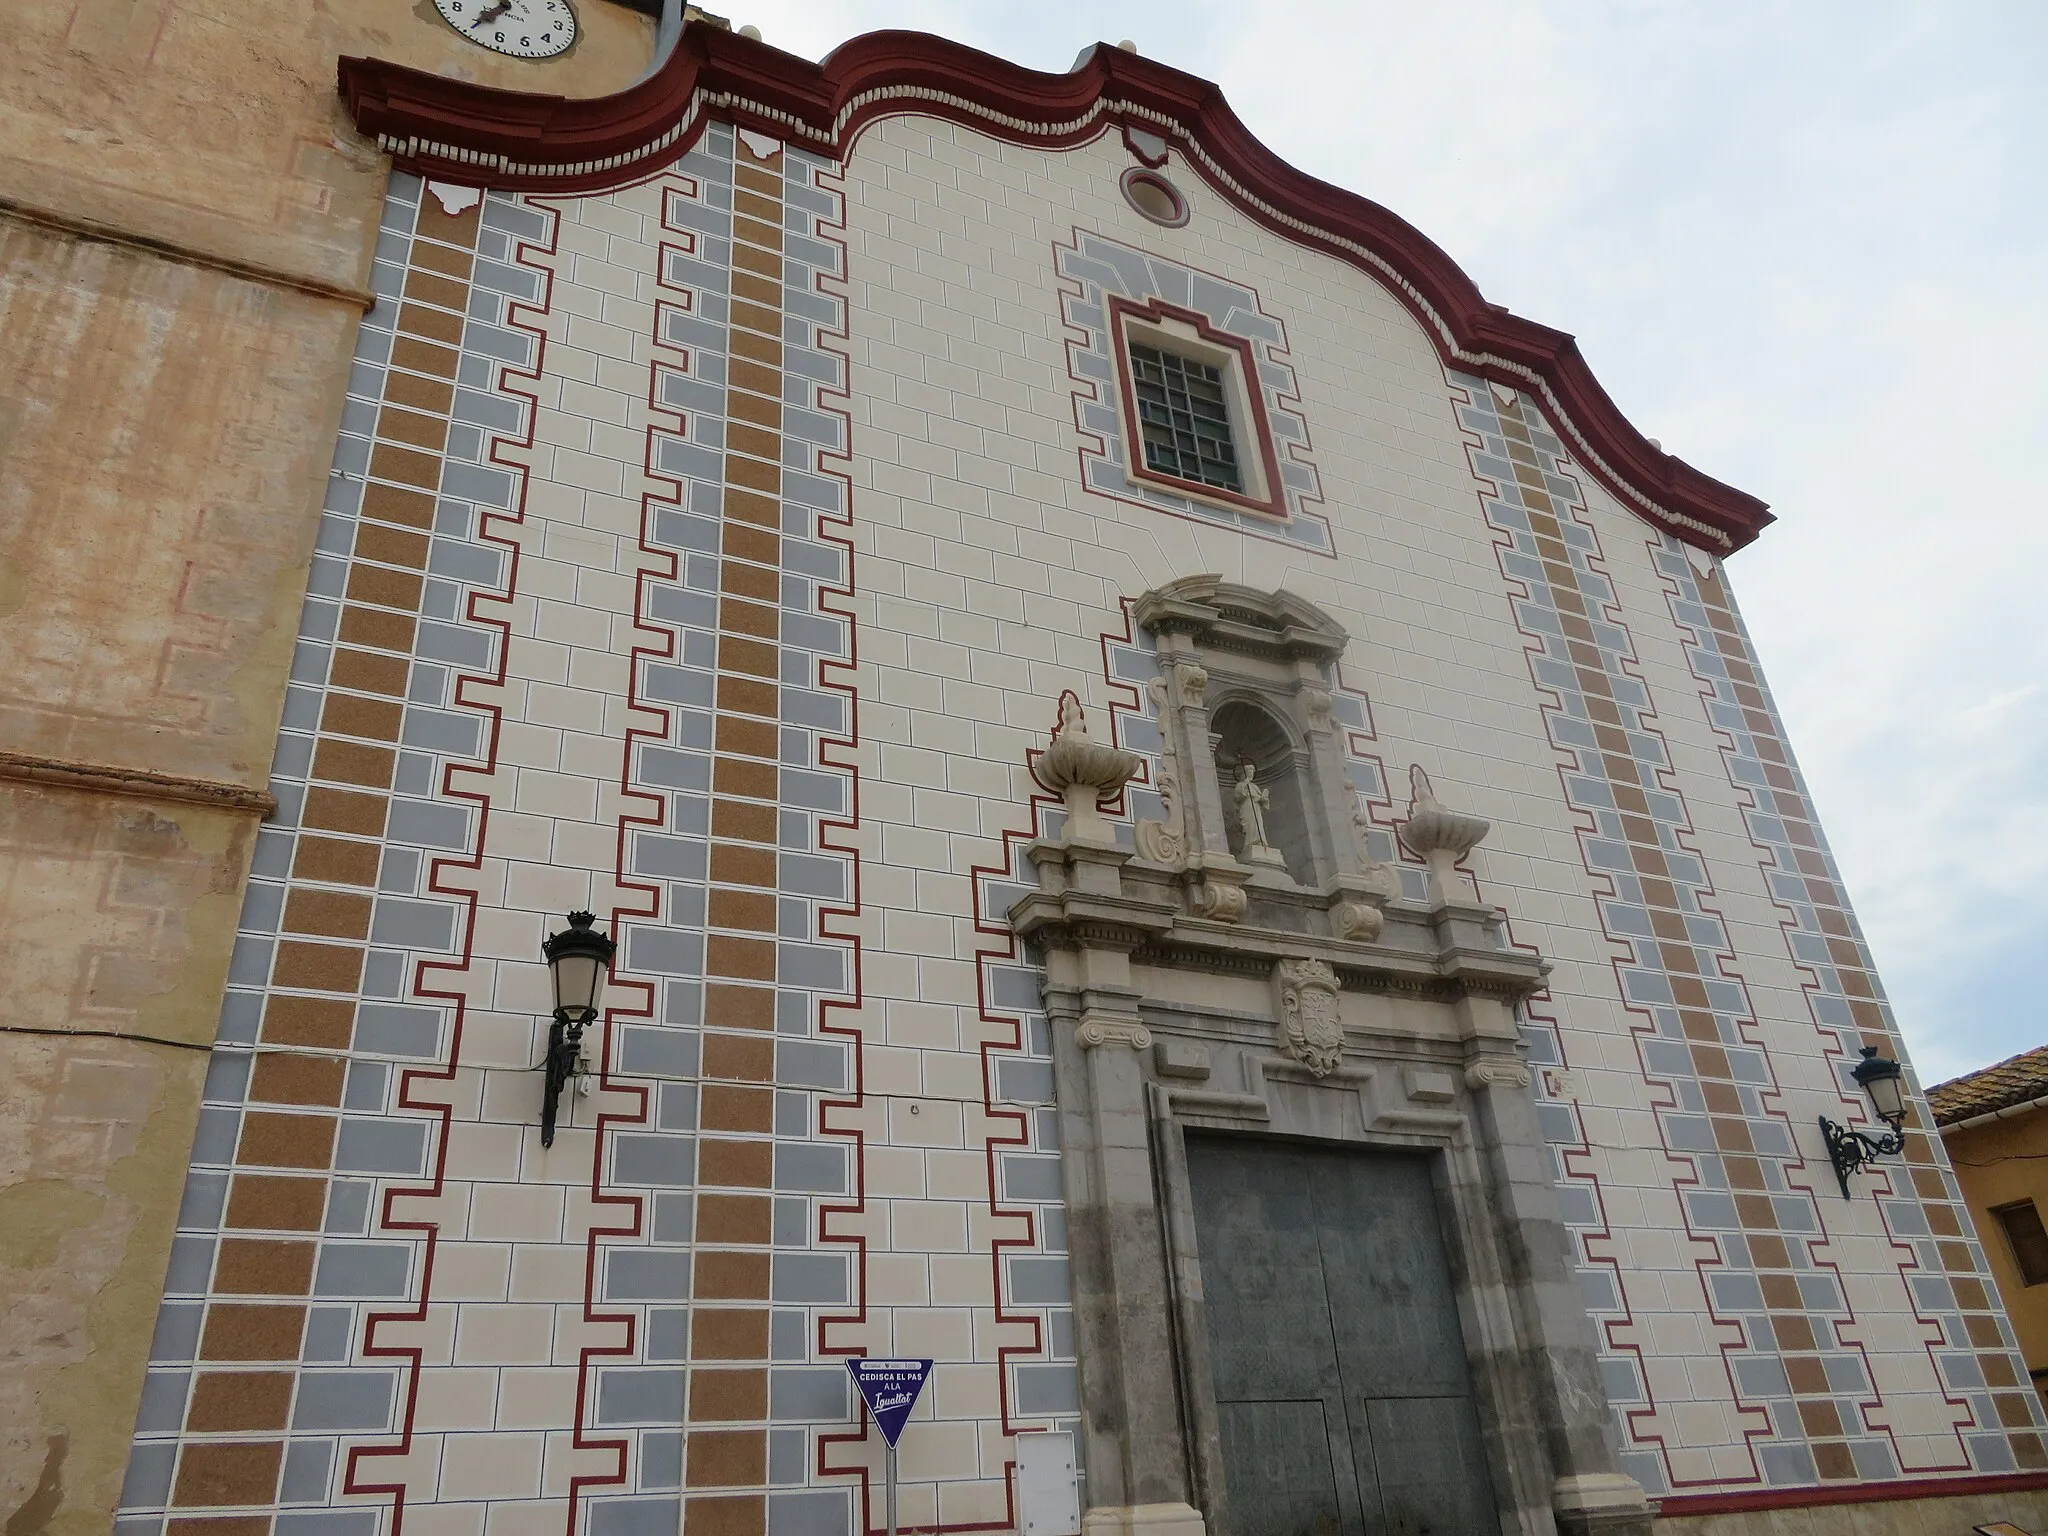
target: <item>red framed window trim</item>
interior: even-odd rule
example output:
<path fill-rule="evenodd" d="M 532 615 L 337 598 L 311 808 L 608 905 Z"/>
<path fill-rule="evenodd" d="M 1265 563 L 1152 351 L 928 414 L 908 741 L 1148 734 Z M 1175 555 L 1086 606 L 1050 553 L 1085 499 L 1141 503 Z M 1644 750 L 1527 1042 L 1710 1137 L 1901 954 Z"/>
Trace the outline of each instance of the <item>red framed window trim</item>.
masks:
<path fill-rule="evenodd" d="M 1166 490 L 1189 499 L 1221 505 L 1284 521 L 1290 520 L 1277 450 L 1270 426 L 1252 341 L 1214 328 L 1205 315 L 1155 299 L 1143 306 L 1116 295 L 1106 295 L 1109 339 L 1116 366 L 1125 443 L 1126 474 L 1132 481 Z M 1238 444 L 1240 459 L 1255 459 L 1267 495 L 1260 499 L 1154 470 L 1146 464 L 1129 353 L 1129 322 L 1160 324 L 1168 319 L 1191 327 L 1202 344 L 1234 354 L 1248 421 L 1231 423 L 1243 435 Z"/>

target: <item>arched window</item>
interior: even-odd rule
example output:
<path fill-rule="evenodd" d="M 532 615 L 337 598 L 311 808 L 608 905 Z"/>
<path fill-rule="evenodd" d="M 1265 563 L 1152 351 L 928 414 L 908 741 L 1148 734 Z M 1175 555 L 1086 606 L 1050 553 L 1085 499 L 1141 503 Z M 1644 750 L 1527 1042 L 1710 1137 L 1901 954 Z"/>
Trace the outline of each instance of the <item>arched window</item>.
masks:
<path fill-rule="evenodd" d="M 1302 783 L 1306 761 L 1284 725 L 1263 707 L 1244 698 L 1223 702 L 1211 715 L 1212 754 L 1232 857 L 1253 867 L 1281 868 L 1300 885 L 1316 886 L 1319 882 Z"/>

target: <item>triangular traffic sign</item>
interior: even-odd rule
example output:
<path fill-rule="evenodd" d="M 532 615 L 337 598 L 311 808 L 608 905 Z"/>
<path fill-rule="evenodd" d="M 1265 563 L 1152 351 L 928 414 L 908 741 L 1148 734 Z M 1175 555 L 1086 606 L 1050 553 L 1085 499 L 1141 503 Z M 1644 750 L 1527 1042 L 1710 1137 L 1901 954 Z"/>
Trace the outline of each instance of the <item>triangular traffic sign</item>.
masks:
<path fill-rule="evenodd" d="M 846 1360 L 846 1365 L 881 1434 L 891 1448 L 895 1447 L 934 1363 L 931 1359 L 863 1358 Z"/>

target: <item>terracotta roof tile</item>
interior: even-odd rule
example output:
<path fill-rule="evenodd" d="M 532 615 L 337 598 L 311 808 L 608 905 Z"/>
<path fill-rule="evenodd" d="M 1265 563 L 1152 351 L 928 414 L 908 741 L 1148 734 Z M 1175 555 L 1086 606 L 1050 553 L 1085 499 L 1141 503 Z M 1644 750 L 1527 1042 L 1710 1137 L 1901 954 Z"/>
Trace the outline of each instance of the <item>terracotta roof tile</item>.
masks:
<path fill-rule="evenodd" d="M 2041 1046 L 1994 1065 L 1931 1087 L 1926 1094 L 1937 1125 L 1944 1125 L 2048 1096 L 2048 1046 Z"/>

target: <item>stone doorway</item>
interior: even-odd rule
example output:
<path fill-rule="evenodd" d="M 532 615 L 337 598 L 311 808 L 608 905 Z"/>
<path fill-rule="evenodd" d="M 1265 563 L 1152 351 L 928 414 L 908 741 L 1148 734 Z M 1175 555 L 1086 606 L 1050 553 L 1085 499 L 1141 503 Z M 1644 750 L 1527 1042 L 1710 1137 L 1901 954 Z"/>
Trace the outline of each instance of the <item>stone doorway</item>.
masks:
<path fill-rule="evenodd" d="M 1222 1451 L 1230 1536 L 1497 1536 L 1502 1529 L 1492 1489 L 1429 1156 L 1327 1149 L 1265 1138 L 1189 1135 L 1187 1158 Z"/>

